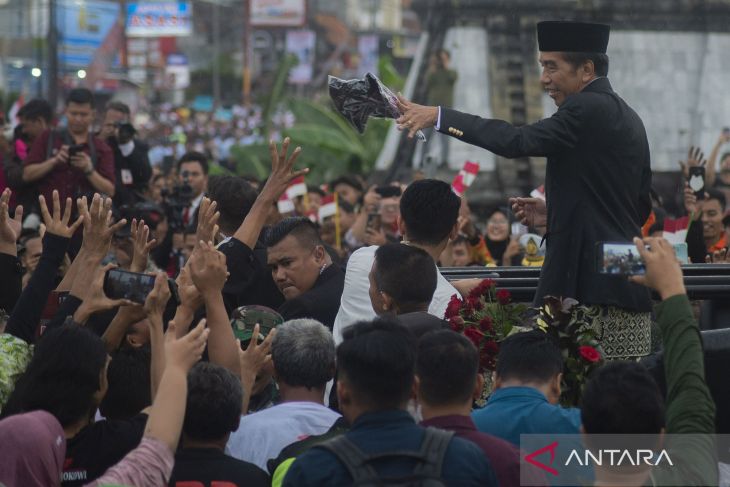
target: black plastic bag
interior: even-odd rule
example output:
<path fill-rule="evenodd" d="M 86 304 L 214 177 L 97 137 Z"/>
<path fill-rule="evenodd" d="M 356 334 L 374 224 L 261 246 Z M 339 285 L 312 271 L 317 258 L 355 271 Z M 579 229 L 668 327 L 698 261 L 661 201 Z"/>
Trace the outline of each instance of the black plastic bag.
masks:
<path fill-rule="evenodd" d="M 373 73 L 367 73 L 363 79 L 344 80 L 332 76 L 328 77 L 329 94 L 339 112 L 362 134 L 365 130 L 369 117 L 396 119 L 401 116 L 397 98 L 390 89 L 385 86 Z M 418 135 L 423 141 L 425 138 L 420 130 Z"/>

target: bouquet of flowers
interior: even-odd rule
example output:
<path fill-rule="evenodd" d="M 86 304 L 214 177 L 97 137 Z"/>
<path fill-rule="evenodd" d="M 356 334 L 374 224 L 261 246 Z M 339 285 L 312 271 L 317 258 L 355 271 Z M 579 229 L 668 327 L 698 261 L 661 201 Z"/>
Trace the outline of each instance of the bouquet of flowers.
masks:
<path fill-rule="evenodd" d="M 495 282 L 490 279 L 485 279 L 475 288 L 471 291 L 465 300 L 460 299 L 456 295 L 452 296 L 445 314 L 445 319 L 449 321 L 451 329 L 462 334 L 472 341 L 479 352 L 480 360 L 480 372 L 485 373 L 495 370 L 497 352 L 499 351 L 499 344 L 522 323 L 523 317 L 528 308 L 524 305 L 511 302 L 511 296 L 508 290 L 497 290 Z"/>
<path fill-rule="evenodd" d="M 585 306 L 579 305 L 578 301 L 569 298 L 563 299 L 547 295 L 543 300 L 543 306 L 537 310 L 536 321 L 537 328 L 551 335 L 556 341 L 563 355 L 564 367 L 562 382 L 561 405 L 574 407 L 579 405 L 583 390 L 590 374 L 604 363 L 604 353 L 597 339 L 597 333 L 590 325 L 597 312 Z"/>

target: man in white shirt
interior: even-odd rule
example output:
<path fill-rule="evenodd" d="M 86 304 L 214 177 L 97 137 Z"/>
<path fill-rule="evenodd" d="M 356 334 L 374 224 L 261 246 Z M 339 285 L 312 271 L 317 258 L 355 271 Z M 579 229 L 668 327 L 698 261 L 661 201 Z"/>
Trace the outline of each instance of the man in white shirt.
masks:
<path fill-rule="evenodd" d="M 461 203 L 460 199 L 446 182 L 430 179 L 425 179 L 411 183 L 401 197 L 398 224 L 404 243 L 424 249 L 437 262 L 449 239 L 455 238 L 459 232 L 457 220 Z M 348 262 L 344 290 L 339 311 L 334 324 L 333 332 L 335 343 L 339 344 L 342 340 L 342 330 L 360 321 L 370 321 L 376 317 L 370 300 L 369 291 L 370 284 L 368 276 L 374 262 L 376 246 L 368 246 L 360 249 L 353 253 Z M 439 272 L 437 278 L 437 287 L 429 308 L 429 313 L 442 319 L 451 296 L 460 294 Z"/>
<path fill-rule="evenodd" d="M 325 384 L 334 377 L 335 365 L 335 345 L 330 331 L 318 321 L 310 319 L 289 320 L 276 328 L 276 335 L 272 343 L 271 356 L 281 398 L 280 404 L 249 415 L 242 416 L 238 430 L 231 435 L 225 452 L 234 457 L 254 464 L 267 471 L 267 460 L 276 458 L 284 447 L 309 436 L 322 434 L 328 431 L 340 415 L 324 406 Z"/>

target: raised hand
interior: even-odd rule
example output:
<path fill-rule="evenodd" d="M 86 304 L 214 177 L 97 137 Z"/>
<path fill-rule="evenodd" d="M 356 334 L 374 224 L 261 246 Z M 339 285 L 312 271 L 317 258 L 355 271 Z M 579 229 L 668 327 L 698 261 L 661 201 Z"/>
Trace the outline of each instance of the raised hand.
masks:
<path fill-rule="evenodd" d="M 664 238 L 656 238 L 648 237 L 643 239 L 634 238 L 634 243 L 645 264 L 646 272 L 643 276 L 632 276 L 628 278 L 632 281 L 651 288 L 657 291 L 663 300 L 673 296 L 686 293 L 680 264 L 676 257 L 673 247 Z"/>
<path fill-rule="evenodd" d="M 693 221 L 697 221 L 701 216 L 702 202 L 698 200 L 696 195 L 694 191 L 690 188 L 688 183 L 685 183 L 684 196 L 684 202 L 685 208 L 688 214 Z M 709 196 L 709 194 L 705 193 L 706 200 Z"/>
<path fill-rule="evenodd" d="M 290 138 L 285 138 L 279 151 L 274 140 L 270 141 L 269 146 L 272 168 L 271 174 L 263 188 L 260 194 L 276 201 L 285 192 L 291 181 L 303 175 L 307 174 L 309 170 L 307 168 L 296 171 L 292 170 L 295 162 L 302 150 L 300 147 L 295 148 L 291 155 L 287 155 L 290 143 Z"/>
<path fill-rule="evenodd" d="M 181 370 L 186 373 L 201 359 L 208 339 L 209 331 L 206 327 L 206 320 L 202 319 L 197 326 L 184 336 L 180 338 L 176 338 L 176 324 L 172 321 L 169 323 L 164 342 L 165 356 L 165 367 Z"/>
<path fill-rule="evenodd" d="M 217 222 L 220 216 L 220 212 L 216 211 L 217 203 L 204 196 L 201 202 L 198 212 L 198 220 L 196 234 L 196 242 L 213 242 L 218 232 L 218 227 Z"/>
<path fill-rule="evenodd" d="M 67 238 L 71 238 L 77 229 L 84 220 L 84 216 L 79 216 L 69 227 L 69 223 L 71 215 L 72 203 L 72 198 L 67 198 L 63 216 L 61 213 L 61 207 L 59 193 L 55 189 L 52 194 L 53 202 L 53 213 L 51 214 L 48 209 L 44 196 L 39 196 L 41 214 L 48 233 Z"/>
<path fill-rule="evenodd" d="M 204 297 L 210 294 L 220 294 L 228 276 L 226 264 L 226 258 L 224 254 L 216 250 L 214 246 L 209 242 L 199 242 L 198 248 L 194 251 L 189 260 L 189 264 L 192 281 Z"/>
<path fill-rule="evenodd" d="M 11 190 L 7 187 L 0 197 L 0 253 L 4 253 L 16 255 L 17 251 L 16 243 L 22 231 L 22 225 L 23 207 L 19 205 L 16 209 L 14 218 L 10 218 L 9 213 L 9 202 L 11 194 Z"/>
<path fill-rule="evenodd" d="M 181 305 L 187 308 L 193 313 L 204 304 L 203 298 L 198 289 L 194 284 L 190 275 L 189 265 L 185 265 L 181 270 L 176 280 L 178 291 L 180 297 Z"/>
<path fill-rule="evenodd" d="M 402 115 L 396 121 L 399 130 L 408 130 L 408 137 L 413 138 L 418 131 L 425 128 L 429 128 L 435 126 L 438 120 L 438 107 L 426 106 L 416 104 L 408 100 L 400 94 L 398 94 L 398 105 Z"/>
<path fill-rule="evenodd" d="M 257 324 L 254 327 L 252 337 L 250 342 L 246 349 L 242 351 L 240 341 L 239 344 L 239 360 L 241 371 L 241 377 L 254 378 L 267 363 L 271 361 L 270 350 L 277 329 L 272 329 L 263 341 L 259 345 L 258 340 L 261 325 Z M 248 393 L 251 391 L 244 391 Z"/>
<path fill-rule="evenodd" d="M 547 224 L 547 211 L 546 202 L 539 198 L 510 198 L 509 202 L 516 218 L 524 225 L 534 228 L 545 227 Z"/>
<path fill-rule="evenodd" d="M 167 276 L 161 272 L 156 275 L 154 287 L 152 291 L 147 297 L 145 301 L 144 308 L 146 315 L 150 318 L 157 318 L 161 320 L 171 294 L 167 280 Z"/>
<path fill-rule="evenodd" d="M 139 306 L 138 304 L 126 299 L 111 299 L 106 296 L 103 290 L 104 278 L 107 270 L 117 267 L 113 264 L 108 264 L 102 267 L 96 265 L 91 276 L 86 276 L 82 279 L 80 278 L 75 279 L 70 294 L 77 297 L 83 301 L 74 315 L 74 320 L 78 323 L 85 323 L 92 314 L 102 311 L 105 311 L 120 306 Z"/>
<path fill-rule="evenodd" d="M 131 228 L 131 236 L 133 243 L 133 255 L 130 267 L 130 271 L 139 273 L 144 272 L 147 267 L 149 252 L 158 244 L 155 239 L 148 241 L 150 230 L 143 220 L 138 221 L 133 218 Z"/>
<path fill-rule="evenodd" d="M 686 161 L 679 161 L 679 164 L 683 172 L 685 178 L 689 179 L 689 167 L 705 167 L 707 164 L 707 159 L 705 159 L 704 154 L 699 147 L 691 146 L 689 150 L 688 156 Z"/>
<path fill-rule="evenodd" d="M 706 255 L 706 263 L 711 264 L 730 264 L 730 254 L 727 249 L 723 249 L 712 252 L 714 253 Z"/>
<path fill-rule="evenodd" d="M 111 198 L 102 198 L 97 192 L 93 197 L 90 207 L 89 207 L 85 196 L 76 200 L 80 215 L 84 217 L 84 226 L 82 248 L 90 256 L 101 259 L 106 255 L 109 250 L 112 238 L 115 232 L 127 223 L 127 219 L 122 219 L 112 225 L 112 202 Z"/>

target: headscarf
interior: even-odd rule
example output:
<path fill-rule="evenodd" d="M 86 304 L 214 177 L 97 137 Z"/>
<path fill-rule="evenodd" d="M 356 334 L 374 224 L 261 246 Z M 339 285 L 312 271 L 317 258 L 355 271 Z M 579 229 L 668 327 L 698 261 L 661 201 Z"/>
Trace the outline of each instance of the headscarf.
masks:
<path fill-rule="evenodd" d="M 41 410 L 10 416 L 0 422 L 0 459 L 0 483 L 9 486 L 38 487 L 60 486 L 62 470 L 66 452 L 66 441 L 63 429 L 57 419 L 48 412 Z"/>

